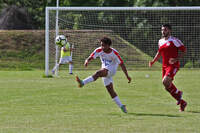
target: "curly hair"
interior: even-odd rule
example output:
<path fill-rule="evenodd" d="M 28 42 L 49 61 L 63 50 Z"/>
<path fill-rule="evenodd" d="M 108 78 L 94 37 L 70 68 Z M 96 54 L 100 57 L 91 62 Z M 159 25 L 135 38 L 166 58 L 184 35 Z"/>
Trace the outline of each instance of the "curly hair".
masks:
<path fill-rule="evenodd" d="M 111 46 L 112 42 L 110 38 L 104 36 L 104 37 L 100 39 L 100 42 L 102 42 L 110 46 Z"/>

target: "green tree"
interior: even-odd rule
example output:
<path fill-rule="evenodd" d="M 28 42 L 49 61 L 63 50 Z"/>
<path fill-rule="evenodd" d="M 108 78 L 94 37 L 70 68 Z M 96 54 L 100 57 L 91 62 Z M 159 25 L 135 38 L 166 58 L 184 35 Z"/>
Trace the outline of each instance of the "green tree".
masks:
<path fill-rule="evenodd" d="M 21 7 L 25 7 L 27 9 L 29 16 L 33 16 L 31 17 L 32 21 L 33 27 L 35 29 L 43 29 L 44 27 L 45 11 L 45 7 L 48 6 L 55 6 L 55 4 L 56 4 L 54 0 L 41 1 L 27 0 L 2 0 L 4 1 L 0 1 L 1 9 L 4 8 L 6 8 L 10 6 L 14 5 L 20 8 Z"/>
<path fill-rule="evenodd" d="M 102 0 L 89 0 L 85 1 L 81 0 L 60 0 L 60 6 L 99 6 L 102 2 Z"/>
<path fill-rule="evenodd" d="M 131 0 L 103 0 L 102 5 L 103 6 L 110 6 L 117 7 L 115 6 L 120 7 L 130 7 L 134 6 L 134 1 L 136 0 L 129 1 Z"/>
<path fill-rule="evenodd" d="M 148 7 L 155 6 L 198 6 L 200 5 L 200 1 L 198 0 L 136 0 L 134 3 L 135 6 L 150 6 Z"/>

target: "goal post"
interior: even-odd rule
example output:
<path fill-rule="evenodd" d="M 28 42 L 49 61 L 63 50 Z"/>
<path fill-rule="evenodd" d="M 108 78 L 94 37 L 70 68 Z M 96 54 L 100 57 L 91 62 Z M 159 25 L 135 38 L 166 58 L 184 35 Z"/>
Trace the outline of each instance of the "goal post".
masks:
<path fill-rule="evenodd" d="M 48 6 L 45 11 L 45 76 L 49 76 L 49 11 Z"/>
<path fill-rule="evenodd" d="M 69 37 L 69 42 L 74 45 L 73 57 L 74 67 L 76 69 L 84 69 L 83 66 L 84 60 L 99 44 L 98 40 L 103 36 L 107 36 L 111 38 L 113 43 L 112 46 L 120 52 L 120 54 L 125 62 L 128 69 L 148 69 L 148 61 L 152 59 L 156 52 L 158 47 L 158 41 L 161 36 L 161 25 L 165 23 L 170 23 L 172 26 L 172 35 L 180 39 L 187 47 L 187 55 L 182 59 L 181 64 L 182 67 L 200 67 L 200 47 L 199 43 L 200 35 L 200 7 L 46 7 L 45 30 L 45 76 L 51 75 L 50 71 L 55 63 L 56 50 L 54 41 L 57 33 L 71 36 Z M 99 67 L 99 61 L 95 61 L 91 64 L 90 69 L 97 68 Z M 56 28 L 56 11 L 59 11 L 58 22 L 59 32 Z M 160 64 L 158 63 L 153 67 L 160 68 Z"/>

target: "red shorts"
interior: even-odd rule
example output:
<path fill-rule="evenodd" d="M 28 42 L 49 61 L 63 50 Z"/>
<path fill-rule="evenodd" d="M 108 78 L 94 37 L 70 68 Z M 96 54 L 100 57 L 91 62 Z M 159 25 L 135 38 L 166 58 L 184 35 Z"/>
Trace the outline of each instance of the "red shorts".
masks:
<path fill-rule="evenodd" d="M 169 66 L 167 67 L 163 67 L 162 70 L 162 78 L 165 76 L 171 77 L 173 81 L 174 77 L 178 71 L 180 69 L 177 67 Z"/>

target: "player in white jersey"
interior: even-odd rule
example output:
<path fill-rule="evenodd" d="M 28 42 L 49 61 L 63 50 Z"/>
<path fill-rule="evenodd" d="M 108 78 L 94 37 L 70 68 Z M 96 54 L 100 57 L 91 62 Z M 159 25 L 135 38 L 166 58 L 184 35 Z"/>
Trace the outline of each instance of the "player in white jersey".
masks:
<path fill-rule="evenodd" d="M 96 49 L 92 53 L 85 61 L 84 65 L 86 68 L 88 64 L 91 60 L 97 58 L 95 57 L 100 57 L 102 65 L 101 69 L 91 76 L 88 77 L 83 80 L 80 80 L 78 76 L 76 76 L 76 80 L 78 83 L 80 88 L 88 83 L 95 81 L 101 76 L 104 83 L 104 85 L 109 93 L 111 97 L 115 102 L 122 110 L 125 113 L 127 113 L 126 106 L 122 104 L 113 87 L 113 83 L 112 76 L 114 76 L 117 70 L 118 65 L 120 65 L 122 69 L 128 80 L 128 83 L 132 82 L 131 81 L 131 77 L 129 77 L 127 70 L 123 62 L 123 61 L 116 50 L 110 47 L 112 43 L 110 39 L 106 37 L 103 37 L 100 41 L 101 45 L 102 46 Z"/>

